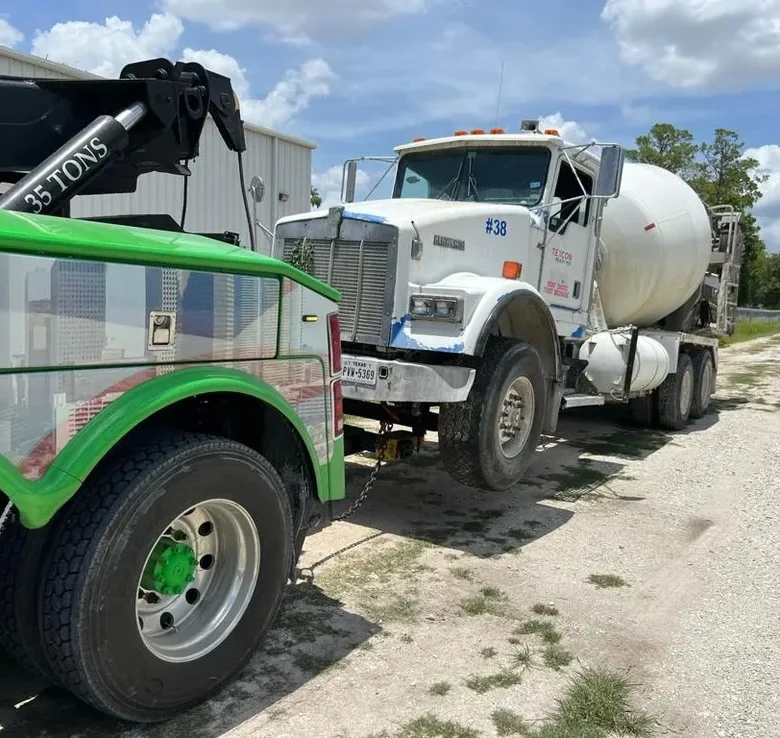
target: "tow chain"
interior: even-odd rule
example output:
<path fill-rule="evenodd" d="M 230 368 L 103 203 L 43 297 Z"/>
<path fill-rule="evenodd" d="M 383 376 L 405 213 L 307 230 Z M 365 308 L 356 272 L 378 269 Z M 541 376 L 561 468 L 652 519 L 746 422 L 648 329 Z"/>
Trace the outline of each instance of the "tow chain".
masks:
<path fill-rule="evenodd" d="M 382 421 L 376 444 L 376 462 L 364 487 L 355 502 L 342 514 L 332 517 L 332 522 L 344 521 L 353 515 L 364 503 L 372 491 L 382 465 L 389 435 L 392 431 L 393 426 L 392 422 Z M 311 565 L 297 570 L 298 577 L 310 583 L 314 582 L 314 570 L 328 561 L 344 553 L 384 534 L 382 530 L 344 547 L 328 555 Z"/>

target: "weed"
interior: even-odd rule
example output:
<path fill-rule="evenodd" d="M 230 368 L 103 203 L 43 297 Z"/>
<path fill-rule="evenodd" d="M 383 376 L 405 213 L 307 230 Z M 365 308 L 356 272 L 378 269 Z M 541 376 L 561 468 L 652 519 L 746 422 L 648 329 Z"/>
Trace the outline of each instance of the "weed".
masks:
<path fill-rule="evenodd" d="M 430 714 L 418 718 L 404 725 L 397 734 L 397 738 L 479 738 L 479 731 L 451 721 L 444 721 Z"/>
<path fill-rule="evenodd" d="M 499 709 L 493 712 L 491 716 L 497 735 L 502 737 L 509 736 L 518 736 L 522 737 L 531 736 L 530 728 L 521 716 L 508 709 Z"/>
<path fill-rule="evenodd" d="M 528 620 L 516 629 L 514 633 L 518 635 L 527 635 L 532 634 L 539 635 L 546 644 L 554 644 L 559 643 L 562 637 L 552 622 L 543 620 Z"/>
<path fill-rule="evenodd" d="M 542 603 L 536 603 L 531 609 L 534 614 L 546 616 L 557 616 L 559 613 L 558 609 L 555 606 Z"/>
<path fill-rule="evenodd" d="M 571 664 L 573 660 L 573 655 L 568 651 L 557 644 L 550 644 L 543 650 L 543 659 L 546 666 L 556 671 Z"/>
<path fill-rule="evenodd" d="M 515 651 L 513 655 L 513 660 L 515 665 L 527 669 L 533 664 L 533 655 L 531 649 L 526 645 L 524 649 Z"/>
<path fill-rule="evenodd" d="M 361 643 L 358 647 L 359 650 L 364 651 L 370 651 L 374 649 L 374 645 L 370 640 L 366 640 Z"/>
<path fill-rule="evenodd" d="M 522 679 L 519 673 L 505 669 L 494 674 L 486 676 L 471 676 L 466 680 L 465 685 L 470 689 L 480 694 L 484 694 L 493 689 L 500 688 L 507 688 L 521 683 Z"/>
<path fill-rule="evenodd" d="M 486 659 L 490 659 L 494 658 L 497 654 L 497 650 L 492 647 L 487 647 L 482 649 L 480 653 L 482 657 Z"/>
<path fill-rule="evenodd" d="M 470 569 L 463 567 L 454 567 L 449 570 L 453 576 L 459 579 L 469 581 L 473 581 L 473 573 Z"/>
<path fill-rule="evenodd" d="M 369 618 L 383 623 L 400 622 L 415 622 L 419 616 L 419 604 L 417 600 L 406 596 L 399 596 L 389 601 L 365 600 L 360 603 L 360 607 L 366 614 Z"/>
<path fill-rule="evenodd" d="M 624 579 L 619 576 L 612 574 L 591 574 L 588 579 L 588 581 L 599 589 L 616 588 L 630 586 Z"/>
<path fill-rule="evenodd" d="M 437 682 L 430 687 L 428 691 L 430 695 L 435 696 L 446 696 L 451 690 L 451 685 L 447 682 Z"/>
<path fill-rule="evenodd" d="M 466 614 L 471 615 L 480 615 L 485 614 L 502 615 L 504 611 L 504 601 L 507 599 L 505 594 L 498 589 L 493 587 L 487 587 L 482 589 L 479 595 L 467 599 L 461 602 L 461 607 Z"/>
<path fill-rule="evenodd" d="M 408 633 L 403 633 L 400 638 L 401 641 L 405 643 L 412 643 L 413 641 L 413 637 Z"/>

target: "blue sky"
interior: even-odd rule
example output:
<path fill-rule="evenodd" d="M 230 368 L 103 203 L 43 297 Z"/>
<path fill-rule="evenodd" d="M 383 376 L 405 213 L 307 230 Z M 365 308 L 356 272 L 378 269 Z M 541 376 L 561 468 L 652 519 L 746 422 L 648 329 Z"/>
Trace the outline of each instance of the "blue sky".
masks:
<path fill-rule="evenodd" d="M 505 68 L 499 125 L 515 129 L 523 117 L 558 115 L 569 135 L 630 143 L 656 121 L 668 121 L 706 140 L 718 126 L 736 129 L 771 177 L 758 213 L 770 249 L 780 251 L 780 95 L 780 0 L 549 0 L 545 3 L 510 0 L 163 0 L 130 4 L 113 0 L 74 0 L 64 3 L 5 0 L 0 15 L 0 43 L 99 73 L 114 74 L 126 61 L 154 55 L 194 58 L 233 77 L 247 119 L 315 141 L 314 180 L 327 199 L 337 197 L 339 179 L 332 168 L 350 156 L 392 153 L 393 146 L 418 135 L 431 136 L 462 128 L 494 125 L 501 63 Z M 366 185 L 377 171 L 369 168 L 362 179 Z"/>

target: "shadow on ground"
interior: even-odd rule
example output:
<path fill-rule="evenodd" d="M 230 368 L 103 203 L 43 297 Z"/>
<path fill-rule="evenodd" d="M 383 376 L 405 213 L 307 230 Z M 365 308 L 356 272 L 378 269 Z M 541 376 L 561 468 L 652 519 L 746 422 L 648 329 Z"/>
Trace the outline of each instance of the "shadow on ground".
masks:
<path fill-rule="evenodd" d="M 674 443 L 677 436 L 700 432 L 717 423 L 720 412 L 739 407 L 739 400 L 724 400 L 714 406 L 708 415 L 676 433 L 640 428 L 630 422 L 624 405 L 570 410 L 562 414 L 555 437 L 545 437 L 525 479 L 507 492 L 492 492 L 465 487 L 452 480 L 442 466 L 435 443 L 427 441 L 411 459 L 386 465 L 381 469 L 372 492 L 361 507 L 349 518 L 351 522 L 383 532 L 423 541 L 484 558 L 517 552 L 525 545 L 556 530 L 573 516 L 574 510 L 548 503 L 552 500 L 571 502 L 609 498 L 631 503 L 643 498 L 631 496 L 621 484 L 621 494 L 613 490 L 615 480 L 631 481 L 625 467 L 631 462 L 643 459 L 663 447 Z M 357 498 L 370 476 L 370 453 L 347 460 L 348 499 L 334 508 L 334 513 L 339 514 Z"/>
<path fill-rule="evenodd" d="M 106 718 L 61 690 L 49 688 L 23 672 L 0 653 L 0 731 L 5 738 L 103 738 L 110 736 L 126 738 L 165 738 L 169 736 L 186 736 L 190 738 L 216 738 L 251 717 L 266 710 L 273 717 L 273 705 L 323 671 L 337 666 L 351 652 L 380 631 L 380 627 L 357 615 L 344 610 L 340 602 L 327 596 L 316 586 L 302 583 L 290 587 L 280 616 L 265 645 L 238 678 L 208 702 L 169 722 L 157 726 L 137 727 Z"/>

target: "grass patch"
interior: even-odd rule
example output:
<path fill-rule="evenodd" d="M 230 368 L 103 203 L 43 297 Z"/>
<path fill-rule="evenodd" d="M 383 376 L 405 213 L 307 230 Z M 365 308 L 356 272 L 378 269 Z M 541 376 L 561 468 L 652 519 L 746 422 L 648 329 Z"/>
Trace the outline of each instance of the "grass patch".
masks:
<path fill-rule="evenodd" d="M 536 603 L 531 609 L 534 614 L 545 616 L 557 616 L 559 613 L 558 609 L 554 606 L 542 603 Z"/>
<path fill-rule="evenodd" d="M 473 581 L 473 573 L 470 569 L 463 567 L 454 567 L 450 569 L 451 574 L 456 578 L 467 581 Z"/>
<path fill-rule="evenodd" d="M 447 682 L 437 682 L 429 687 L 428 693 L 433 696 L 446 696 L 451 690 L 451 685 Z"/>
<path fill-rule="evenodd" d="M 312 675 L 317 675 L 338 664 L 340 665 L 339 659 L 332 655 L 318 654 L 314 654 L 304 651 L 302 651 L 295 654 L 293 658 L 293 662 L 299 669 Z"/>
<path fill-rule="evenodd" d="M 403 726 L 397 734 L 397 738 L 479 738 L 479 732 L 474 729 L 452 721 L 444 721 L 430 714 L 416 719 Z"/>
<path fill-rule="evenodd" d="M 569 736 L 580 738 L 603 738 L 608 734 L 648 738 L 653 735 L 656 722 L 649 714 L 634 708 L 631 704 L 632 685 L 625 676 L 602 669 L 585 669 L 573 679 L 563 698 L 559 700 L 558 709 L 534 738 L 562 738 Z"/>
<path fill-rule="evenodd" d="M 413 637 L 408 633 L 404 633 L 400 636 L 400 640 L 404 643 L 413 643 Z"/>
<path fill-rule="evenodd" d="M 632 458 L 640 458 L 661 448 L 670 440 L 671 436 L 661 432 L 652 432 L 647 430 L 637 431 L 626 429 L 622 429 L 611 434 L 601 437 L 582 439 L 584 440 L 571 442 L 582 450 L 593 455 Z M 595 484 L 599 476 L 604 477 L 601 482 L 606 481 L 610 476 L 591 468 L 590 477 L 591 484 Z"/>
<path fill-rule="evenodd" d="M 732 336 L 724 336 L 719 338 L 719 345 L 724 346 L 773 335 L 780 333 L 780 321 L 760 320 L 739 320 L 735 326 L 735 330 Z"/>
<path fill-rule="evenodd" d="M 543 478 L 555 484 L 555 498 L 574 501 L 586 495 L 592 495 L 595 490 L 610 478 L 610 475 L 591 466 L 592 462 L 584 458 L 577 466 L 566 467 L 560 472 L 548 475 Z"/>
<path fill-rule="evenodd" d="M 480 653 L 481 656 L 486 659 L 491 659 L 495 657 L 498 653 L 496 649 L 492 647 L 486 647 L 481 650 Z"/>
<path fill-rule="evenodd" d="M 520 543 L 528 541 L 533 539 L 534 535 L 528 530 L 524 528 L 512 528 L 508 530 L 503 534 Z"/>
<path fill-rule="evenodd" d="M 494 587 L 484 587 L 478 595 L 467 599 L 461 602 L 461 609 L 468 615 L 474 616 L 478 615 L 489 614 L 500 616 L 504 613 L 504 607 L 507 597 L 502 591 Z"/>
<path fill-rule="evenodd" d="M 388 601 L 364 600 L 360 602 L 360 607 L 368 617 L 385 623 L 396 622 L 415 622 L 419 617 L 419 604 L 417 600 L 410 597 L 400 596 Z"/>
<path fill-rule="evenodd" d="M 407 580 L 424 571 L 421 559 L 428 546 L 424 541 L 403 541 L 379 547 L 367 554 L 347 556 L 337 564 L 319 574 L 318 582 L 326 592 L 338 595 L 366 588 L 366 581 L 386 586 L 395 577 L 401 577 Z"/>
<path fill-rule="evenodd" d="M 556 671 L 570 665 L 573 660 L 573 654 L 557 644 L 549 644 L 544 650 L 542 655 L 545 666 Z"/>
<path fill-rule="evenodd" d="M 513 632 L 517 635 L 528 635 L 532 634 L 540 636 L 543 641 L 547 644 L 555 644 L 559 643 L 562 637 L 552 622 L 543 620 L 528 620 L 520 626 Z"/>
<path fill-rule="evenodd" d="M 471 676 L 465 682 L 465 686 L 479 694 L 484 694 L 494 689 L 501 688 L 508 688 L 521 683 L 522 679 L 520 674 L 507 668 L 494 674 L 483 676 Z"/>
<path fill-rule="evenodd" d="M 630 586 L 624 579 L 619 576 L 612 574 L 591 574 L 588 579 L 588 581 L 599 589 L 618 588 Z"/>
<path fill-rule="evenodd" d="M 526 737 L 531 735 L 530 728 L 523 718 L 519 714 L 507 709 L 497 709 L 491 715 L 491 719 L 494 725 L 497 735 L 501 737 L 512 736 Z"/>

